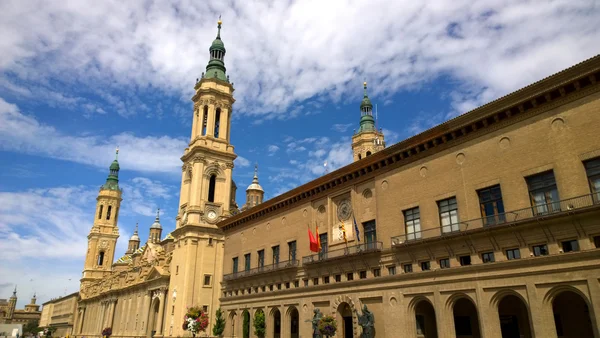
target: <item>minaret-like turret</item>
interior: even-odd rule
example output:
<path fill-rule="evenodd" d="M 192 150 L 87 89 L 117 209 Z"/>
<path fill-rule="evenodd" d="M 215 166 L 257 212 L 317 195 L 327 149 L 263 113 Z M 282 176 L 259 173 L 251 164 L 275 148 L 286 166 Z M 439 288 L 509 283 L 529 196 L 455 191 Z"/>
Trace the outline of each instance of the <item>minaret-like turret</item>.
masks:
<path fill-rule="evenodd" d="M 138 233 L 138 223 L 136 223 L 135 231 L 134 232 L 132 236 L 130 237 L 128 247 L 127 254 L 133 254 L 139 248 L 140 244 L 140 239 Z"/>
<path fill-rule="evenodd" d="M 262 203 L 263 202 L 264 192 L 263 188 L 259 184 L 257 173 L 258 167 L 256 164 L 255 168 L 253 180 L 246 190 L 246 204 L 243 209 L 248 209 Z"/>
<path fill-rule="evenodd" d="M 28 312 L 38 312 L 40 306 L 36 304 L 36 295 L 34 292 L 33 298 L 32 296 L 30 304 L 26 305 L 25 306 L 25 311 Z"/>
<path fill-rule="evenodd" d="M 160 242 L 161 235 L 162 233 L 162 227 L 160 223 L 159 212 L 160 214 L 160 209 L 157 209 L 157 212 L 156 217 L 154 223 L 150 226 L 149 241 L 151 243 L 156 243 Z"/>
<path fill-rule="evenodd" d="M 17 287 L 16 284 L 12 295 L 9 299 L 7 318 L 12 319 L 14 312 L 16 308 L 17 298 Z"/>
<path fill-rule="evenodd" d="M 359 128 L 352 138 L 352 146 L 354 161 L 357 161 L 385 148 L 384 134 L 380 131 L 377 131 L 375 118 L 374 119 L 372 110 L 373 106 L 367 94 L 367 83 L 363 82 L 364 92 L 364 96 L 360 106 L 361 116 Z"/>

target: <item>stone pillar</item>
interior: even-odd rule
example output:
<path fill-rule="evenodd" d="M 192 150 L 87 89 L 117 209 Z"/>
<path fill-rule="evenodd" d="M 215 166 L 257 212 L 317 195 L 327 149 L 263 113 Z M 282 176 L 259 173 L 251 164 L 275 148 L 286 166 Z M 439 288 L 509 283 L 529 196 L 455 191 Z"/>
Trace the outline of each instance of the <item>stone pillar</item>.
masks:
<path fill-rule="evenodd" d="M 201 110 L 199 105 L 198 107 L 194 107 L 193 117 L 193 121 L 191 135 L 191 142 L 193 142 L 198 135 L 197 127 L 199 123 L 198 119 L 202 118 L 202 117 L 200 113 Z"/>
<path fill-rule="evenodd" d="M 281 321 L 281 337 L 290 337 L 291 335 L 291 319 L 290 308 L 282 307 L 280 307 Z"/>
<path fill-rule="evenodd" d="M 590 294 L 590 300 L 591 304 L 590 309 L 590 313 L 589 313 L 594 334 L 595 338 L 600 338 L 600 328 L 599 330 L 600 322 L 600 286 L 598 282 L 597 278 L 588 278 L 587 281 Z"/>
<path fill-rule="evenodd" d="M 544 304 L 543 295 L 538 295 L 538 291 L 533 283 L 529 282 L 526 286 L 529 305 L 531 315 L 532 335 L 537 338 L 553 338 L 557 337 L 554 321 L 553 311 L 551 302 Z"/>
<path fill-rule="evenodd" d="M 141 322 L 142 324 L 140 332 L 145 335 L 146 332 L 148 332 L 147 325 L 148 327 L 149 315 L 149 310 L 150 306 L 149 301 L 149 295 L 147 292 L 144 296 L 142 308 Z"/>
<path fill-rule="evenodd" d="M 160 303 L 158 316 L 157 321 L 157 330 L 156 334 L 159 335 L 164 335 L 164 327 L 163 329 L 164 316 L 166 301 L 166 289 L 161 289 L 161 290 L 158 296 L 161 303 Z"/>
<path fill-rule="evenodd" d="M 445 303 L 437 287 L 434 293 L 434 308 L 436 320 L 436 325 L 438 333 L 438 338 L 455 338 L 455 332 L 453 320 L 453 316 L 452 309 L 448 309 L 445 305 Z"/>
<path fill-rule="evenodd" d="M 214 130 L 215 114 L 216 110 L 215 105 L 216 104 L 212 103 L 208 105 L 208 112 L 207 127 L 207 131 L 206 135 L 209 136 L 214 136 Z"/>
<path fill-rule="evenodd" d="M 220 122 L 220 126 L 219 139 L 225 140 L 228 141 L 229 139 L 229 109 L 225 107 L 222 107 L 221 110 Z"/>
<path fill-rule="evenodd" d="M 477 313 L 479 321 L 480 329 L 482 338 L 501 338 L 501 331 L 499 318 L 498 311 L 497 307 L 493 308 L 492 304 L 490 304 L 490 299 L 489 295 L 485 293 L 481 287 L 477 287 L 476 292 L 477 309 Z"/>

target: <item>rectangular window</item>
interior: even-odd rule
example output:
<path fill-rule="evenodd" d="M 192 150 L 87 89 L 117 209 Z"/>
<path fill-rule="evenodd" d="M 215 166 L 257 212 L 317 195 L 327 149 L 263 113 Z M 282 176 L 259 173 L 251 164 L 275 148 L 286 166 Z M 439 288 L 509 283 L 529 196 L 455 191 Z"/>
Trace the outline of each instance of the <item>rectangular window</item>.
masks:
<path fill-rule="evenodd" d="M 277 284 L 277 289 L 280 290 L 281 290 L 282 286 L 282 284 L 280 283 Z"/>
<path fill-rule="evenodd" d="M 521 258 L 520 254 L 520 250 L 517 248 L 513 248 L 515 249 L 510 249 L 506 250 L 506 256 L 508 260 L 519 259 Z"/>
<path fill-rule="evenodd" d="M 442 233 L 447 233 L 461 230 L 460 229 L 459 224 L 457 204 L 456 198 L 454 197 L 444 200 L 438 201 L 439 214 Z"/>
<path fill-rule="evenodd" d="M 103 210 L 103 205 L 100 205 L 98 217 L 98 219 L 101 219 Z"/>
<path fill-rule="evenodd" d="M 365 270 L 359 272 L 359 278 L 362 279 L 366 279 L 367 277 L 367 271 L 363 271 Z"/>
<path fill-rule="evenodd" d="M 353 273 L 347 273 L 347 281 L 352 281 L 353 279 Z"/>
<path fill-rule="evenodd" d="M 450 263 L 449 258 L 439 259 L 440 268 L 443 269 L 450 268 Z"/>
<path fill-rule="evenodd" d="M 381 269 L 379 268 L 375 268 L 377 269 L 373 269 L 373 276 L 376 277 L 380 277 L 381 275 Z"/>
<path fill-rule="evenodd" d="M 319 253 L 319 258 L 320 260 L 325 259 L 327 259 L 328 245 L 328 234 L 326 233 L 321 233 L 323 234 L 319 234 L 319 238 L 321 246 L 321 250 Z"/>
<path fill-rule="evenodd" d="M 396 273 L 396 266 L 389 266 L 388 269 L 388 275 L 395 275 Z"/>
<path fill-rule="evenodd" d="M 264 267 L 264 250 L 259 250 L 258 253 L 258 261 L 257 261 L 259 269 Z"/>
<path fill-rule="evenodd" d="M 269 290 L 272 291 L 274 290 L 274 286 L 272 285 L 273 284 L 269 285 Z"/>
<path fill-rule="evenodd" d="M 591 192 L 593 195 L 593 203 L 600 203 L 600 158 L 596 158 L 585 162 L 584 164 L 590 187 Z"/>
<path fill-rule="evenodd" d="M 178 275 L 179 271 L 179 267 L 177 264 L 176 269 L 176 275 Z"/>
<path fill-rule="evenodd" d="M 244 255 L 245 259 L 245 271 L 249 271 L 251 266 L 251 254 L 249 253 Z"/>
<path fill-rule="evenodd" d="M 171 314 L 174 315 L 174 306 L 172 306 L 172 310 Z"/>
<path fill-rule="evenodd" d="M 342 275 L 338 274 L 336 275 L 335 276 L 335 281 L 337 282 L 341 282 L 341 276 Z"/>
<path fill-rule="evenodd" d="M 238 257 L 234 257 L 232 260 L 232 271 L 233 273 L 237 273 L 238 271 Z"/>
<path fill-rule="evenodd" d="M 285 283 L 286 289 L 289 289 L 290 287 L 290 283 L 288 282 Z"/>
<path fill-rule="evenodd" d="M 429 261 L 425 261 L 420 263 L 421 269 L 422 271 L 426 271 L 430 270 L 430 263 Z"/>
<path fill-rule="evenodd" d="M 299 287 L 299 280 L 295 280 L 294 283 L 294 287 L 297 288 Z"/>
<path fill-rule="evenodd" d="M 546 244 L 541 244 L 543 245 L 537 245 L 532 247 L 533 252 L 534 256 L 543 256 L 548 255 L 548 249 Z"/>
<path fill-rule="evenodd" d="M 481 214 L 484 220 L 484 225 L 492 225 L 504 223 L 506 221 L 505 214 L 500 185 L 496 185 L 494 186 L 479 190 L 478 192 Z"/>
<path fill-rule="evenodd" d="M 531 202 L 535 214 L 545 214 L 560 211 L 559 197 L 554 175 L 553 171 L 550 171 L 532 176 L 526 178 Z"/>
<path fill-rule="evenodd" d="M 471 256 L 469 255 L 465 255 L 467 256 L 460 256 L 459 259 L 461 266 L 466 266 L 471 265 Z"/>
<path fill-rule="evenodd" d="M 288 242 L 289 256 L 289 260 L 291 261 L 295 261 L 296 259 L 296 241 L 290 241 L 292 242 Z"/>
<path fill-rule="evenodd" d="M 204 277 L 204 286 L 210 286 L 211 284 L 211 275 L 209 275 L 205 274 Z"/>
<path fill-rule="evenodd" d="M 326 277 L 323 277 L 324 284 L 329 284 L 330 282 L 330 277 L 328 276 L 324 276 Z"/>
<path fill-rule="evenodd" d="M 203 305 L 202 309 L 204 313 L 208 313 L 208 306 L 207 305 Z"/>
<path fill-rule="evenodd" d="M 363 239 L 364 237 L 364 243 L 367 249 L 376 249 L 377 236 L 376 233 L 376 224 L 375 220 L 374 220 L 363 223 L 364 234 Z"/>
<path fill-rule="evenodd" d="M 483 263 L 495 262 L 495 259 L 494 252 L 485 252 L 487 253 L 482 253 L 482 259 Z"/>
<path fill-rule="evenodd" d="M 406 240 L 412 240 L 421 238 L 420 214 L 418 206 L 414 208 L 403 211 L 404 215 L 405 222 L 405 226 Z"/>
<path fill-rule="evenodd" d="M 266 287 L 264 285 L 261 287 L 261 291 L 264 292 L 266 291 Z"/>
<path fill-rule="evenodd" d="M 304 282 L 304 286 L 307 287 L 308 287 L 309 283 L 308 279 L 304 279 L 303 282 Z"/>
<path fill-rule="evenodd" d="M 319 283 L 319 278 L 313 278 L 313 285 L 318 285 Z"/>
<path fill-rule="evenodd" d="M 563 252 L 570 252 L 579 251 L 579 245 L 577 240 L 571 240 L 567 241 L 563 241 L 562 244 Z"/>
<path fill-rule="evenodd" d="M 413 269 L 412 264 L 404 264 L 403 267 L 404 272 L 407 273 L 413 272 Z"/>
<path fill-rule="evenodd" d="M 279 263 L 279 253 L 280 249 L 279 245 L 272 247 L 272 252 L 273 264 L 276 265 Z"/>

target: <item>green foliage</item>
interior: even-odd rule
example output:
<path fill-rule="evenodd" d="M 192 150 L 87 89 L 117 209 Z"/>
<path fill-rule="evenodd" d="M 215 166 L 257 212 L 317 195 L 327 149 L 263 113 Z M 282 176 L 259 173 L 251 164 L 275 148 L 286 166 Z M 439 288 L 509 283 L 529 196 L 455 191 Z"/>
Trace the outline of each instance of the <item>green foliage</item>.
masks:
<path fill-rule="evenodd" d="M 243 313 L 243 338 L 249 338 L 249 326 L 250 318 L 249 313 L 246 309 Z"/>
<path fill-rule="evenodd" d="M 39 321 L 37 320 L 32 320 L 28 322 L 23 326 L 23 334 L 26 335 L 28 334 L 35 335 L 40 331 L 39 326 Z"/>
<path fill-rule="evenodd" d="M 254 334 L 260 338 L 264 337 L 266 332 L 265 323 L 265 315 L 263 311 L 259 310 L 255 313 L 255 315 L 253 321 L 254 330 Z"/>
<path fill-rule="evenodd" d="M 334 336 L 337 330 L 337 323 L 334 317 L 330 315 L 325 315 L 327 316 L 322 317 L 319 322 L 318 327 L 320 333 L 325 336 Z"/>
<path fill-rule="evenodd" d="M 216 312 L 215 323 L 213 327 L 213 335 L 216 336 L 221 336 L 223 333 L 225 329 L 225 318 L 223 317 L 223 313 L 220 307 Z"/>

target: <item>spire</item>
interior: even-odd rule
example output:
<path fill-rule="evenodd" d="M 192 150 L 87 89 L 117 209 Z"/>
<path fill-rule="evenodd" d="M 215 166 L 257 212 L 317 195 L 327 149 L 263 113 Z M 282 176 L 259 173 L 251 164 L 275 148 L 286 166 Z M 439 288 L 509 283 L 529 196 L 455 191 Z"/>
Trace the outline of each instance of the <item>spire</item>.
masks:
<path fill-rule="evenodd" d="M 16 295 L 17 291 L 17 286 L 15 285 L 12 297 L 10 298 L 17 298 L 17 293 Z"/>
<path fill-rule="evenodd" d="M 115 155 L 115 159 L 111 164 L 109 168 L 109 174 L 105 184 L 102 187 L 102 189 L 115 190 L 119 190 L 118 181 L 118 175 L 120 168 L 118 161 L 118 155 L 119 149 L 117 146 Z"/>
<path fill-rule="evenodd" d="M 221 24 L 222 24 L 221 15 L 219 15 L 218 26 L 218 30 L 216 39 L 222 39 L 220 38 Z"/>
<path fill-rule="evenodd" d="M 372 110 L 373 106 L 368 96 L 367 89 L 367 83 L 366 80 L 363 84 L 364 92 L 363 99 L 361 102 L 360 108 L 361 114 L 360 125 L 358 133 L 369 131 L 376 131 L 375 125 L 375 121 L 373 117 Z"/>
<path fill-rule="evenodd" d="M 134 232 L 132 236 L 130 237 L 130 241 L 137 241 L 139 242 L 140 240 L 138 232 L 138 222 L 136 222 L 136 224 Z"/>
<path fill-rule="evenodd" d="M 220 15 L 219 18 L 217 28 L 218 28 L 217 35 L 215 39 L 212 43 L 209 49 L 210 55 L 210 60 L 206 68 L 206 73 L 204 78 L 215 78 L 224 81 L 228 81 L 228 77 L 226 75 L 226 69 L 224 63 L 224 57 L 226 53 L 225 47 L 220 35 L 222 23 Z"/>
<path fill-rule="evenodd" d="M 159 219 L 160 212 L 160 208 L 158 208 L 157 210 L 156 219 L 155 217 L 155 222 L 151 225 L 150 229 L 162 229 L 162 227 L 160 223 L 160 217 Z"/>
<path fill-rule="evenodd" d="M 250 190 L 257 190 L 262 191 L 264 192 L 263 188 L 259 184 L 257 172 L 258 172 L 258 166 L 259 165 L 255 164 L 254 176 L 251 184 L 248 186 L 247 191 Z"/>

